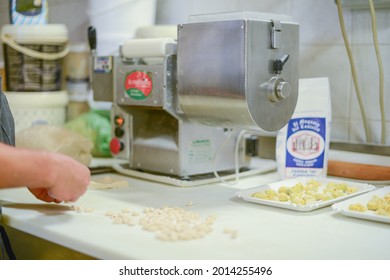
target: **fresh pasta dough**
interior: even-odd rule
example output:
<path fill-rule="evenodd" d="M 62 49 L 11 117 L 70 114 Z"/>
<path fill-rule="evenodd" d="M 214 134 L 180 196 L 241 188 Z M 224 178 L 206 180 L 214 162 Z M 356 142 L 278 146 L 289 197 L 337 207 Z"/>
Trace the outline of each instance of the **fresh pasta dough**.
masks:
<path fill-rule="evenodd" d="M 353 193 L 359 190 L 355 187 L 349 187 L 346 183 L 342 183 L 330 182 L 324 186 L 318 181 L 313 179 L 314 180 L 309 180 L 306 184 L 302 183 L 298 183 L 290 187 L 286 186 L 280 186 L 277 190 L 269 189 L 262 191 L 254 192 L 251 197 L 260 199 L 277 201 L 284 202 L 289 202 L 296 205 L 303 206 L 309 203 L 319 201 L 326 201 L 345 196 Z"/>
<path fill-rule="evenodd" d="M 349 205 L 349 210 L 354 211 L 360 212 L 364 212 L 368 210 L 367 209 L 363 204 L 359 203 L 357 203 Z"/>
<path fill-rule="evenodd" d="M 367 205 L 362 205 L 358 207 L 354 204 L 349 205 L 349 210 L 354 211 L 363 212 L 368 211 L 372 211 L 377 215 L 385 216 L 390 217 L 390 193 L 387 193 L 382 197 L 375 195 L 365 204 Z"/>

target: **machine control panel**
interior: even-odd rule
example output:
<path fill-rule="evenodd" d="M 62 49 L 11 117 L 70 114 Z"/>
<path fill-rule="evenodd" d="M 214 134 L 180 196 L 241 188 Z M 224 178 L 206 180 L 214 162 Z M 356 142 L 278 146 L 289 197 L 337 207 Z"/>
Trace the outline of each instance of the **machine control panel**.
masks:
<path fill-rule="evenodd" d="M 130 137 L 131 119 L 130 115 L 121 112 L 119 107 L 114 106 L 111 117 L 112 123 L 112 133 L 113 137 L 110 142 L 110 150 L 113 155 L 118 158 L 125 159 L 129 159 L 130 155 L 130 144 L 129 146 L 131 135 Z"/>

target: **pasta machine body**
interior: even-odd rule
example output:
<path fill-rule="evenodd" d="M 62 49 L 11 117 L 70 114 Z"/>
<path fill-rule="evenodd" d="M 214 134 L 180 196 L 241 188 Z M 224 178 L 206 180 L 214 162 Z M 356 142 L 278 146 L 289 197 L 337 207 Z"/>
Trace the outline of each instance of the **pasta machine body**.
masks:
<path fill-rule="evenodd" d="M 177 39 L 163 38 L 131 39 L 121 45 L 118 56 L 108 57 L 93 56 L 93 81 L 94 99 L 98 101 L 112 101 L 113 105 L 111 111 L 112 133 L 111 150 L 114 156 L 126 160 L 128 168 L 183 178 L 220 171 L 226 171 L 248 167 L 250 158 L 246 151 L 245 141 L 242 141 L 243 130 L 255 133 L 276 131 L 284 126 L 290 119 L 294 111 L 298 94 L 298 62 L 299 26 L 283 16 L 242 12 L 234 13 L 192 16 L 188 23 L 177 25 Z"/>

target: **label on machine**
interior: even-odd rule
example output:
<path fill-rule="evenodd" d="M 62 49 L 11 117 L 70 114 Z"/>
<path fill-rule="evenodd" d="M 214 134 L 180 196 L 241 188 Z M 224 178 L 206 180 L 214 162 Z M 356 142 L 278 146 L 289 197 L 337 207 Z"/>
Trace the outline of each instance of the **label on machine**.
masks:
<path fill-rule="evenodd" d="M 212 162 L 214 151 L 213 153 L 213 148 L 212 143 L 210 139 L 195 139 L 190 142 L 189 152 L 188 157 L 188 163 L 191 164 L 207 164 Z"/>
<path fill-rule="evenodd" d="M 125 90 L 128 96 L 136 100 L 142 100 L 146 99 L 151 95 L 153 88 L 153 83 L 151 73 L 146 71 L 135 70 L 127 74 L 126 78 L 125 79 Z"/>
<path fill-rule="evenodd" d="M 98 56 L 94 58 L 94 72 L 96 73 L 107 74 L 111 73 L 113 69 L 113 65 L 112 58 L 111 56 Z"/>

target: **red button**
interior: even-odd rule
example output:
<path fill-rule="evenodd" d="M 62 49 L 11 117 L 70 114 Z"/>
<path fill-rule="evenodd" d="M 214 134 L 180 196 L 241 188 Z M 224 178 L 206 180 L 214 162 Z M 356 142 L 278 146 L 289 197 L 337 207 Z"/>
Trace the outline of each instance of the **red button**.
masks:
<path fill-rule="evenodd" d="M 113 154 L 117 154 L 121 151 L 122 151 L 124 147 L 123 143 L 118 140 L 117 138 L 113 138 L 110 142 L 110 149 Z"/>
<path fill-rule="evenodd" d="M 115 116 L 114 120 L 116 125 L 120 127 L 122 127 L 125 121 L 124 118 L 118 115 L 116 116 Z"/>

